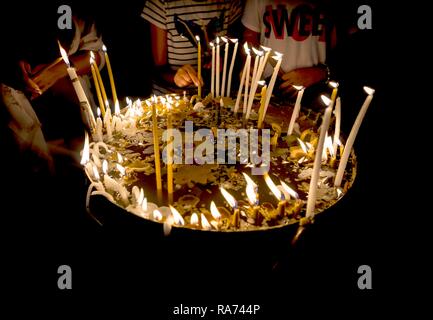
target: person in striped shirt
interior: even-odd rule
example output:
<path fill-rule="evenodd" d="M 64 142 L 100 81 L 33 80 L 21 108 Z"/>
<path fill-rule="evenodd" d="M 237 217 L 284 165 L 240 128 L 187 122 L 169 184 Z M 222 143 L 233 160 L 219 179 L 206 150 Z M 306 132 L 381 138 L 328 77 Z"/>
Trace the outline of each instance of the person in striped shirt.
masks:
<path fill-rule="evenodd" d="M 203 79 L 199 79 L 196 72 L 197 62 L 197 45 L 194 39 L 197 34 L 200 38 L 203 56 L 203 68 L 209 68 L 209 43 L 219 36 L 227 35 L 228 31 L 240 18 L 242 14 L 242 0 L 147 0 L 141 16 L 150 23 L 150 34 L 153 60 L 156 70 L 153 76 L 153 92 L 158 95 L 192 89 L 203 83 Z"/>

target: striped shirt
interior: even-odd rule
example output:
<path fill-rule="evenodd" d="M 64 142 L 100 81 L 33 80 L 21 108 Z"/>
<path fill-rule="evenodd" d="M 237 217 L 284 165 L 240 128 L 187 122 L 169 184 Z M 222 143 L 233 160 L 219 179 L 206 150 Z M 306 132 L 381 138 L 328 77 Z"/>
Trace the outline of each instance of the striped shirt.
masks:
<path fill-rule="evenodd" d="M 176 70 L 184 65 L 189 64 L 195 67 L 197 66 L 197 47 L 191 38 L 196 35 L 200 36 L 203 52 L 207 51 L 209 47 L 209 41 L 213 41 L 217 34 L 221 36 L 226 34 L 228 27 L 241 17 L 242 13 L 242 9 L 241 0 L 179 0 L 147 0 L 141 15 L 145 20 L 157 27 L 167 31 L 167 47 L 168 53 L 167 57 L 169 66 L 172 70 Z"/>

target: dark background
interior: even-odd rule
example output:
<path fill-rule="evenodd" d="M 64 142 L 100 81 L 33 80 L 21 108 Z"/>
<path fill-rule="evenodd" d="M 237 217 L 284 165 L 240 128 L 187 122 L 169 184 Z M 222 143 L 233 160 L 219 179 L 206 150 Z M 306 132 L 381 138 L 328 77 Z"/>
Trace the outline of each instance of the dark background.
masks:
<path fill-rule="evenodd" d="M 220 245 L 210 238 L 185 239 L 173 237 L 165 238 L 151 232 L 139 235 L 127 229 L 103 229 L 96 224 L 85 214 L 83 198 L 85 194 L 84 179 L 79 168 L 66 172 L 50 180 L 24 176 L 17 172 L 5 172 L 4 186 L 10 190 L 3 195 L 2 244 L 5 292 L 10 301 L 38 302 L 38 310 L 49 311 L 55 305 L 66 309 L 86 310 L 90 308 L 100 312 L 122 307 L 122 311 L 138 310 L 140 317 L 147 319 L 166 319 L 173 306 L 180 303 L 193 305 L 238 304 L 262 304 L 264 319 L 278 319 L 300 313 L 307 316 L 313 313 L 343 315 L 345 306 L 367 314 L 374 307 L 384 308 L 384 297 L 403 295 L 403 283 L 411 281 L 410 276 L 396 277 L 396 267 L 403 264 L 410 251 L 405 238 L 410 236 L 396 226 L 410 211 L 411 202 L 405 201 L 398 172 L 400 165 L 394 154 L 404 137 L 397 138 L 394 129 L 403 104 L 393 84 L 397 73 L 394 60 L 398 46 L 394 40 L 396 29 L 393 19 L 393 8 L 373 2 L 331 1 L 342 26 L 356 24 L 358 5 L 369 4 L 373 10 L 373 30 L 362 31 L 351 37 L 343 37 L 335 56 L 343 108 L 343 131 L 348 132 L 365 97 L 362 86 L 367 84 L 377 90 L 357 138 L 355 146 L 359 164 L 357 180 L 343 205 L 320 218 L 304 235 L 293 249 L 288 246 L 270 257 L 265 255 L 241 260 L 232 247 L 238 245 L 240 252 L 250 247 L 248 243 L 222 241 Z M 109 51 L 119 96 L 147 96 L 150 92 L 151 61 L 148 24 L 139 16 L 144 1 L 112 2 L 96 1 L 85 5 L 97 23 Z M 17 41 L 16 34 L 38 37 L 40 17 L 57 13 L 58 2 L 31 3 L 17 2 L 2 6 L 2 68 L 6 69 Z M 73 272 L 73 288 L 70 292 L 57 290 L 57 267 L 62 264 L 71 265 Z M 368 264 L 373 269 L 373 290 L 362 291 L 357 288 L 358 266 Z M 254 242 L 258 253 L 271 249 Z M 73 7 L 83 5 L 78 2 L 68 2 Z M 210 255 L 206 248 L 216 249 Z M 18 313 L 30 310 L 16 309 Z"/>

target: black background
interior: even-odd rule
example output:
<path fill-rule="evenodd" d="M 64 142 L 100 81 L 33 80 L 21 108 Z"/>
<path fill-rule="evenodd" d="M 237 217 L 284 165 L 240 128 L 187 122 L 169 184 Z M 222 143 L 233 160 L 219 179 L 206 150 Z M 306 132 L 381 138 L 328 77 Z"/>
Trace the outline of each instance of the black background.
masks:
<path fill-rule="evenodd" d="M 402 274 L 412 249 L 408 244 L 411 221 L 403 228 L 396 227 L 413 213 L 413 203 L 407 200 L 401 175 L 400 145 L 406 143 L 404 133 L 397 130 L 401 113 L 407 100 L 401 97 L 408 94 L 401 84 L 394 84 L 403 67 L 395 68 L 402 49 L 396 38 L 400 22 L 395 8 L 371 1 L 349 3 L 338 1 L 333 3 L 343 23 L 356 23 L 358 5 L 369 4 L 373 10 L 373 29 L 363 31 L 342 43 L 336 56 L 339 67 L 345 131 L 349 130 L 365 96 L 361 86 L 370 85 L 377 91 L 357 138 L 355 146 L 359 161 L 358 177 L 343 206 L 325 215 L 310 227 L 295 247 L 274 259 L 237 259 L 232 250 L 237 244 L 241 252 L 249 243 L 221 243 L 220 249 L 210 254 L 206 248 L 218 248 L 219 244 L 202 238 L 194 239 L 163 238 L 160 234 L 137 234 L 128 230 L 104 229 L 95 224 L 84 212 L 84 178 L 79 170 L 65 172 L 49 181 L 21 176 L 19 172 L 4 172 L 3 187 L 10 189 L 3 195 L 2 218 L 2 287 L 8 301 L 28 305 L 38 301 L 35 308 L 14 308 L 14 312 L 48 312 L 58 307 L 84 315 L 90 308 L 98 313 L 120 308 L 124 313 L 135 310 L 141 319 L 176 319 L 169 315 L 173 307 L 180 304 L 215 306 L 219 304 L 262 304 L 262 318 L 272 319 L 288 318 L 298 313 L 308 316 L 314 313 L 352 317 L 343 311 L 349 307 L 353 312 L 370 314 L 374 307 L 389 311 L 384 299 L 407 294 L 403 291 L 404 283 L 414 281 L 411 274 Z M 140 15 L 144 1 L 112 2 L 95 1 L 88 5 L 97 22 L 109 51 L 120 96 L 147 96 L 150 92 L 151 61 L 148 26 Z M 46 2 L 31 5 L 21 2 L 2 6 L 2 53 L 9 58 L 10 44 L 7 39 L 19 29 L 38 36 L 38 28 L 16 22 L 21 13 L 27 22 L 38 17 L 39 10 L 57 12 L 58 3 Z M 57 288 L 57 267 L 63 264 L 71 265 L 73 272 L 73 289 L 62 291 Z M 365 264 L 371 266 L 373 273 L 373 290 L 359 290 L 357 268 Z M 257 245 L 258 253 L 270 249 Z"/>

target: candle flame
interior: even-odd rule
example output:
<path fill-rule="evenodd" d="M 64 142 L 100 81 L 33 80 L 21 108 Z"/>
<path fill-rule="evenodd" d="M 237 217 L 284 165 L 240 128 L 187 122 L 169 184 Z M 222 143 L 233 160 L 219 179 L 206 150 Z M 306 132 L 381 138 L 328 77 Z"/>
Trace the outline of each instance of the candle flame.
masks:
<path fill-rule="evenodd" d="M 325 95 L 321 95 L 321 98 L 323 102 L 326 106 L 329 106 L 331 102 L 331 100 L 327 97 Z"/>
<path fill-rule="evenodd" d="M 124 176 L 125 174 L 125 168 L 121 165 L 117 163 L 116 166 L 117 170 L 120 172 L 121 176 Z"/>
<path fill-rule="evenodd" d="M 190 223 L 194 225 L 198 225 L 199 221 L 199 219 L 197 213 L 193 213 L 191 216 Z"/>
<path fill-rule="evenodd" d="M 203 213 L 201 213 L 201 224 L 203 229 L 207 230 L 211 229 L 211 226 Z"/>
<path fill-rule="evenodd" d="M 255 188 L 252 184 L 248 184 L 246 188 L 246 193 L 249 201 L 251 205 L 257 205 L 258 199 L 257 194 Z"/>
<path fill-rule="evenodd" d="M 332 137 L 327 135 L 325 141 L 325 150 L 327 149 L 332 157 L 334 157 L 335 154 L 334 151 Z"/>
<path fill-rule="evenodd" d="M 129 107 L 132 103 L 132 100 L 128 97 L 126 97 L 126 102 Z"/>
<path fill-rule="evenodd" d="M 97 107 L 97 116 L 100 117 L 101 115 L 101 111 L 99 107 Z"/>
<path fill-rule="evenodd" d="M 263 46 L 264 45 L 259 46 L 265 51 L 268 52 L 272 50 L 271 48 Z"/>
<path fill-rule="evenodd" d="M 184 220 L 182 216 L 178 211 L 178 210 L 173 207 L 174 206 L 169 205 L 169 207 L 173 216 L 174 222 L 175 224 L 180 225 L 185 225 Z"/>
<path fill-rule="evenodd" d="M 143 203 L 145 197 L 144 196 L 144 192 L 143 188 L 140 188 L 139 196 L 138 201 L 138 205 L 142 204 L 142 201 Z M 147 204 L 146 205 L 147 207 Z"/>
<path fill-rule="evenodd" d="M 142 202 L 141 205 L 141 206 L 144 212 L 145 210 L 145 213 L 148 209 L 148 202 L 146 197 L 144 197 Z"/>
<path fill-rule="evenodd" d="M 214 47 L 214 43 L 212 42 L 210 42 L 210 46 L 213 48 Z"/>
<path fill-rule="evenodd" d="M 375 90 L 367 86 L 364 86 L 363 88 L 365 92 L 369 95 L 373 95 L 375 91 Z"/>
<path fill-rule="evenodd" d="M 335 81 L 331 81 L 330 80 L 329 85 L 334 88 L 338 88 L 339 84 L 339 83 Z"/>
<path fill-rule="evenodd" d="M 308 151 L 306 144 L 300 139 L 298 137 L 297 139 L 304 153 L 307 153 Z"/>
<path fill-rule="evenodd" d="M 102 47 L 102 50 L 105 52 L 107 52 L 107 46 L 106 48 L 105 43 Z"/>
<path fill-rule="evenodd" d="M 246 54 L 250 54 L 250 50 L 248 46 L 248 44 L 246 41 L 243 46 L 244 48 L 244 50 Z"/>
<path fill-rule="evenodd" d="M 257 82 L 259 84 L 257 85 L 264 86 L 266 84 L 265 80 L 261 80 Z"/>
<path fill-rule="evenodd" d="M 300 91 L 304 89 L 304 86 L 298 85 L 300 86 L 296 85 L 293 85 L 293 86 L 296 90 Z"/>
<path fill-rule="evenodd" d="M 299 196 L 297 192 L 295 191 L 283 181 L 280 180 L 281 185 L 284 191 L 288 194 L 296 199 L 299 199 Z"/>
<path fill-rule="evenodd" d="M 100 180 L 100 176 L 97 168 L 94 164 L 93 166 L 93 173 L 94 177 L 97 181 Z"/>
<path fill-rule="evenodd" d="M 106 174 L 108 173 L 108 164 L 107 160 L 103 160 L 102 167 L 103 173 Z"/>
<path fill-rule="evenodd" d="M 238 39 L 237 38 L 233 38 L 229 40 L 232 42 L 235 43 L 239 42 L 238 41 Z"/>
<path fill-rule="evenodd" d="M 237 207 L 237 203 L 234 197 L 229 193 L 222 187 L 220 187 L 220 190 L 222 194 L 225 199 L 229 204 L 232 208 L 236 208 Z"/>
<path fill-rule="evenodd" d="M 153 212 L 153 219 L 158 220 L 156 221 L 161 221 L 163 217 L 162 213 L 157 209 L 156 208 Z"/>
<path fill-rule="evenodd" d="M 216 40 L 216 44 L 219 45 L 220 39 L 217 35 Z"/>
<path fill-rule="evenodd" d="M 123 158 L 121 154 L 117 152 L 117 157 L 118 163 L 122 164 L 121 163 L 123 162 Z"/>
<path fill-rule="evenodd" d="M 221 38 L 226 44 L 228 41 L 228 39 L 226 37 L 222 36 Z"/>
<path fill-rule="evenodd" d="M 118 100 L 116 100 L 115 103 L 115 114 L 118 115 L 120 114 L 120 106 Z"/>
<path fill-rule="evenodd" d="M 254 187 L 255 189 L 257 186 L 257 185 L 246 173 L 242 173 L 247 183 L 247 186 L 250 185 Z"/>
<path fill-rule="evenodd" d="M 213 200 L 210 205 L 210 211 L 214 219 L 219 220 L 221 217 L 221 215 L 214 202 Z"/>
<path fill-rule="evenodd" d="M 89 141 L 89 137 L 87 132 L 85 132 L 85 138 L 83 150 L 82 152 L 82 156 L 80 164 L 82 165 L 86 164 L 89 160 L 89 155 L 90 157 L 89 151 L 90 153 Z"/>
<path fill-rule="evenodd" d="M 264 177 L 266 183 L 269 188 L 274 195 L 279 201 L 283 199 L 283 195 L 282 193 L 274 183 L 268 174 L 265 174 Z"/>
<path fill-rule="evenodd" d="M 197 34 L 195 37 L 195 39 L 198 41 L 196 42 L 200 42 L 200 38 Z"/>
<path fill-rule="evenodd" d="M 58 42 L 58 44 L 60 51 L 62 57 L 65 63 L 69 66 L 70 66 L 70 64 L 68 56 L 66 52 L 60 44 L 60 42 Z"/>

